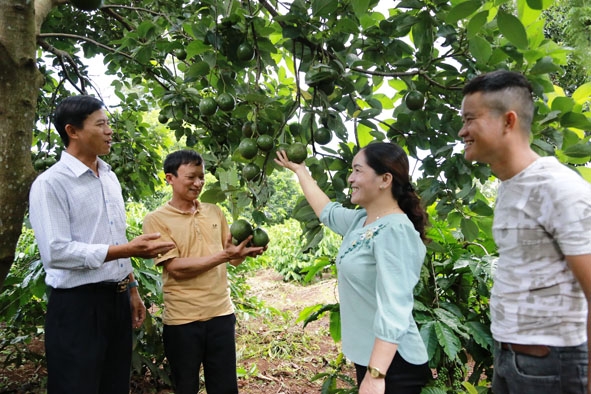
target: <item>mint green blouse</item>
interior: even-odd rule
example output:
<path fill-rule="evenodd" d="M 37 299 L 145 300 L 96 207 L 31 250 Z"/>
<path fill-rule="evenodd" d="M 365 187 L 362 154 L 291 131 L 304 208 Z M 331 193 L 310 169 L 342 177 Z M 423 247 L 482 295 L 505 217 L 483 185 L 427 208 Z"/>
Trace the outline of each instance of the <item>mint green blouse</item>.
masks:
<path fill-rule="evenodd" d="M 331 202 L 325 207 L 320 216 L 320 220 L 330 229 L 343 236 L 343 241 L 336 259 L 341 320 L 342 348 L 346 357 L 354 363 L 364 366 L 368 365 L 375 338 L 388 342 L 398 344 L 398 352 L 407 362 L 417 365 L 427 362 L 427 353 L 412 314 L 414 300 L 413 290 L 418 281 L 426 252 L 425 246 L 410 220 L 403 214 L 391 214 L 383 217 L 366 226 L 364 224 L 367 215 L 364 209 L 355 210 L 345 208 L 339 203 Z"/>

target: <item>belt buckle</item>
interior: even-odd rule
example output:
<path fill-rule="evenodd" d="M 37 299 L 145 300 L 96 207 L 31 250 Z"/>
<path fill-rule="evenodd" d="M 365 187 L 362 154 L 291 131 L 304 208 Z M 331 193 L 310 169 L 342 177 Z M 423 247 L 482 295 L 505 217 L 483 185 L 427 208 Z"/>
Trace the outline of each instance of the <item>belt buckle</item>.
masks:
<path fill-rule="evenodd" d="M 128 286 L 129 282 L 129 278 L 127 277 L 117 283 L 117 293 L 121 293 L 127 291 Z"/>

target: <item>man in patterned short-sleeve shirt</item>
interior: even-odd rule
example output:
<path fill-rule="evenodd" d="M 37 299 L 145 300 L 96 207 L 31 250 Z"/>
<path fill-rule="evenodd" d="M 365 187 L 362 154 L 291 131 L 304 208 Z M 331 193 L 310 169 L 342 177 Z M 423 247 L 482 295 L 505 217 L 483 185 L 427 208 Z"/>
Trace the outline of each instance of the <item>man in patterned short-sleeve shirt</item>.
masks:
<path fill-rule="evenodd" d="M 493 234 L 500 253 L 491 298 L 491 330 L 495 340 L 493 390 L 494 394 L 517 393 L 522 394 L 589 393 L 587 368 L 588 360 L 587 335 L 588 302 L 591 291 L 591 185 L 574 171 L 558 162 L 555 157 L 541 157 L 530 148 L 531 127 L 534 111 L 531 86 L 526 78 L 518 73 L 501 70 L 477 76 L 465 86 L 462 107 L 463 126 L 459 134 L 465 143 L 465 159 L 489 164 L 493 172 L 501 181 L 496 201 Z"/>

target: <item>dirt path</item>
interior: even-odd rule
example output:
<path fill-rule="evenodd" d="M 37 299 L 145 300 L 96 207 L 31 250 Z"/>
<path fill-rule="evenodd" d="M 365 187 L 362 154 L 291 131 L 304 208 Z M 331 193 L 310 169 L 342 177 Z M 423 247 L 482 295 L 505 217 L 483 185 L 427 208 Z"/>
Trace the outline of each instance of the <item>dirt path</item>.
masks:
<path fill-rule="evenodd" d="M 321 303 L 330 304 L 338 302 L 336 283 L 334 279 L 323 280 L 307 286 L 283 282 L 280 275 L 271 270 L 263 270 L 247 280 L 251 288 L 249 295 L 253 295 L 264 301 L 267 305 L 283 312 L 283 318 L 275 317 L 272 322 L 265 318 L 258 318 L 240 323 L 237 330 L 237 341 L 238 365 L 255 372 L 240 379 L 240 393 L 245 394 L 298 394 L 319 393 L 323 379 L 311 383 L 312 377 L 320 372 L 332 372 L 331 364 L 341 351 L 330 336 L 328 328 L 328 317 L 309 324 L 303 329 L 303 322 L 297 322 L 298 315 L 304 308 Z M 266 354 L 260 353 L 251 358 L 247 350 L 261 347 Z"/>

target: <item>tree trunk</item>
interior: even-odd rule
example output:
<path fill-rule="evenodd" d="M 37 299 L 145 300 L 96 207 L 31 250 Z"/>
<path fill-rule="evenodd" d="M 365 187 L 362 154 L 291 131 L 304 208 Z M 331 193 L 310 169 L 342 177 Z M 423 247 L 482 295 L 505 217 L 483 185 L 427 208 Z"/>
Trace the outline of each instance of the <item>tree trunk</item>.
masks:
<path fill-rule="evenodd" d="M 39 88 L 42 86 L 43 77 L 36 67 L 36 30 L 34 1 L 26 0 L 0 0 L 0 289 L 2 289 L 5 279 L 14 260 L 16 245 L 22 230 L 23 219 L 27 208 L 28 194 L 35 175 L 31 161 L 32 130 L 35 124 L 35 114 Z"/>

